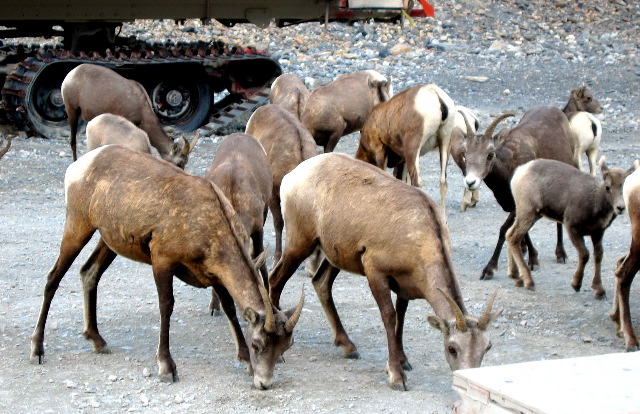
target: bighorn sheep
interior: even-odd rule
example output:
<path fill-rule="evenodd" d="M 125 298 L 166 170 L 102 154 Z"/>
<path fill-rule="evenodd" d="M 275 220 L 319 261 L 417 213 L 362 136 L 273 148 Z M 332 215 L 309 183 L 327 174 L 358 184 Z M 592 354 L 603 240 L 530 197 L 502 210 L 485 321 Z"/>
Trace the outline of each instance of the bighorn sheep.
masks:
<path fill-rule="evenodd" d="M 190 174 L 153 156 L 116 145 L 107 145 L 91 151 L 68 167 L 65 177 L 66 220 L 58 257 L 47 278 L 42 306 L 37 324 L 31 338 L 31 360 L 35 363 L 44 363 L 44 329 L 50 305 L 61 280 L 81 250 L 89 241 L 97 229 L 102 237 L 90 257 L 80 270 L 84 293 L 85 317 L 84 336 L 92 341 L 95 352 L 108 352 L 106 343 L 98 331 L 96 316 L 97 286 L 102 275 L 118 254 L 151 265 L 159 297 L 160 321 L 159 343 L 156 356 L 160 380 L 178 380 L 176 366 L 169 349 L 169 326 L 174 303 L 173 286 L 174 275 L 186 283 L 201 288 L 213 286 L 220 298 L 234 335 L 239 359 L 248 364 L 253 373 L 253 384 L 261 390 L 270 386 L 276 361 L 292 344 L 292 331 L 300 316 L 304 298 L 303 294 L 297 307 L 286 312 L 274 311 L 265 288 L 247 252 L 248 238 L 232 207 L 220 190 L 208 180 Z M 244 337 L 237 319 L 234 301 L 244 312 L 244 316 L 249 322 Z"/>
<path fill-rule="evenodd" d="M 261 144 L 252 136 L 240 133 L 234 133 L 223 139 L 219 146 L 211 165 L 206 173 L 205 177 L 216 185 L 226 197 L 232 206 L 251 241 L 252 252 L 251 256 L 254 260 L 264 251 L 263 242 L 263 228 L 268 212 L 268 207 L 272 192 L 272 174 L 268 158 Z M 213 290 L 209 310 L 213 314 L 220 311 L 220 301 Z M 268 275 L 265 263 L 260 268 L 264 285 L 268 286 Z"/>
<path fill-rule="evenodd" d="M 183 136 L 184 146 L 174 142 L 163 130 L 157 117 L 153 111 L 149 97 L 143 86 L 135 81 L 124 78 L 112 70 L 102 66 L 90 64 L 81 64 L 69 72 L 62 83 L 61 90 L 71 132 L 70 141 L 72 151 L 73 161 L 77 160 L 76 143 L 77 131 L 80 117 L 86 122 L 103 113 L 111 113 L 122 116 L 130 121 L 147 133 L 151 144 L 158 150 L 161 158 L 183 168 L 188 160 L 188 154 L 193 150 L 193 146 Z"/>
<path fill-rule="evenodd" d="M 313 278 L 313 285 L 334 333 L 334 343 L 341 347 L 346 358 L 358 358 L 357 348 L 350 340 L 341 323 L 332 296 L 332 286 L 340 269 L 365 276 L 380 310 L 388 341 L 388 371 L 391 388 L 406 389 L 407 378 L 404 371 L 412 369 L 403 348 L 402 336 L 405 313 L 410 299 L 426 299 L 437 315 L 428 317 L 429 324 L 443 332 L 446 359 L 453 370 L 479 366 L 491 344 L 485 330 L 501 311 L 491 313 L 493 297 L 479 320 L 468 315 L 452 262 L 448 229 L 436 203 L 420 189 L 406 185 L 380 169 L 344 154 L 332 153 L 317 156 L 303 162 L 283 179 L 281 191 L 286 226 L 286 243 L 282 257 L 269 276 L 270 293 L 273 304 L 277 307 L 284 286 L 303 260 L 318 246 L 327 255 Z M 392 290 L 398 295 L 395 309 L 391 297 Z"/>
<path fill-rule="evenodd" d="M 270 163 L 273 176 L 273 188 L 271 200 L 269 206 L 273 217 L 276 236 L 276 246 L 274 256 L 274 263 L 279 260 L 282 250 L 282 233 L 284 226 L 281 209 L 280 188 L 283 177 L 297 166 L 300 162 L 317 155 L 317 148 L 310 134 L 296 118 L 279 105 L 266 105 L 257 109 L 252 115 L 247 124 L 245 132 L 255 137 L 263 146 L 267 154 Z"/>
<path fill-rule="evenodd" d="M 615 287 L 616 291 L 610 316 L 616 328 L 617 334 L 624 337 L 626 351 L 638 351 L 639 342 L 634 332 L 630 310 L 629 298 L 631 285 L 637 272 L 640 268 L 640 169 L 636 169 L 625 181 L 623 188 L 623 196 L 629 218 L 631 222 L 631 241 L 628 253 L 619 259 L 615 271 Z"/>
<path fill-rule="evenodd" d="M 301 119 L 303 111 L 310 93 L 306 86 L 298 76 L 294 74 L 283 74 L 276 78 L 272 85 L 269 99 L 271 104 L 276 104 L 281 106 L 287 110 L 298 119 Z"/>
<path fill-rule="evenodd" d="M 517 168 L 511 181 L 511 188 L 515 203 L 515 222 L 506 233 L 509 261 L 509 276 L 515 280 L 516 286 L 524 286 L 530 289 L 534 288 L 530 270 L 522 258 L 521 241 L 530 228 L 542 217 L 547 217 L 564 225 L 579 255 L 578 265 L 573 277 L 571 285 L 577 291 L 581 289 L 585 266 L 589 259 L 589 253 L 584 242 L 584 236 L 590 235 L 593 243 L 595 259 L 592 286 L 596 298 L 602 298 L 605 294 L 601 281 L 601 264 L 603 253 L 602 241 L 605 231 L 616 217 L 625 210 L 625 205 L 622 192 L 624 180 L 639 166 L 637 160 L 628 171 L 618 168 L 608 168 L 603 156 L 599 162 L 603 179 L 599 179 L 560 161 L 544 159 L 533 160 Z"/>
<path fill-rule="evenodd" d="M 484 134 L 466 137 L 463 149 L 463 157 L 466 169 L 465 186 L 473 192 L 484 181 L 492 191 L 498 203 L 509 215 L 500 229 L 498 241 L 492 257 L 482 272 L 481 279 L 491 279 L 496 269 L 499 257 L 505 238 L 505 233 L 515 220 L 515 204 L 510 186 L 510 181 L 515 170 L 519 166 L 537 158 L 555 159 L 574 166 L 574 141 L 567 118 L 560 109 L 551 106 L 533 107 L 525 113 L 518 124 L 502 134 L 502 142 L 496 145 L 492 136 L 496 127 L 501 120 L 514 114 L 503 114 L 493 121 Z M 562 225 L 557 224 L 558 236 L 556 251 L 557 261 L 566 261 L 566 254 L 562 242 Z M 538 266 L 537 252 L 527 234 L 524 239 L 528 250 L 530 268 Z"/>
<path fill-rule="evenodd" d="M 412 87 L 403 91 L 392 98 L 375 106 L 363 126 L 356 158 L 382 168 L 388 167 L 395 168 L 395 177 L 403 180 L 409 175 L 411 186 L 422 187 L 419 168 L 419 157 L 438 147 L 440 157 L 440 194 L 443 212 L 446 210 L 446 172 L 449 154 L 451 134 L 455 124 L 455 103 L 444 91 L 434 84 L 427 84 Z"/>
<path fill-rule="evenodd" d="M 152 153 L 151 147 L 147 133 L 134 125 L 134 124 L 122 116 L 106 113 L 97 116 L 88 122 L 86 129 L 87 141 L 87 152 L 104 145 L 113 144 L 122 145 L 141 152 Z"/>
<path fill-rule="evenodd" d="M 569 119 L 574 112 L 582 111 L 597 114 L 602 111 L 602 107 L 598 100 L 594 96 L 592 91 L 584 85 L 571 90 L 569 100 L 562 110 Z"/>
<path fill-rule="evenodd" d="M 582 171 L 582 155 L 586 153 L 588 160 L 590 174 L 596 176 L 596 160 L 602 135 L 602 129 L 600 121 L 594 116 L 587 112 L 576 112 L 570 116 L 569 120 L 571 129 L 576 139 L 576 148 L 575 152 L 576 162 Z"/>
<path fill-rule="evenodd" d="M 4 148 L 0 149 L 0 159 L 7 153 L 12 143 L 12 138 L 10 135 L 7 139 L 7 142 Z M 0 146 L 1 146 L 4 140 L 5 139 L 0 139 Z"/>
<path fill-rule="evenodd" d="M 475 135 L 479 129 L 479 121 L 476 115 L 467 108 L 460 105 L 456 105 L 455 125 L 451 134 L 450 153 L 454 161 L 461 170 L 464 176 L 466 169 L 463 157 L 463 147 L 466 135 Z M 460 211 L 465 211 L 469 207 L 474 208 L 479 200 L 479 187 L 472 191 L 465 187 L 463 197 L 460 207 Z"/>
<path fill-rule="evenodd" d="M 339 140 L 343 136 L 360 130 L 374 107 L 379 103 L 389 100 L 393 93 L 390 81 L 378 72 L 371 70 L 365 70 L 343 75 L 327 85 L 319 87 L 312 91 L 307 101 L 301 119 L 304 125 L 311 134 L 317 144 L 324 147 L 324 152 L 333 152 Z"/>

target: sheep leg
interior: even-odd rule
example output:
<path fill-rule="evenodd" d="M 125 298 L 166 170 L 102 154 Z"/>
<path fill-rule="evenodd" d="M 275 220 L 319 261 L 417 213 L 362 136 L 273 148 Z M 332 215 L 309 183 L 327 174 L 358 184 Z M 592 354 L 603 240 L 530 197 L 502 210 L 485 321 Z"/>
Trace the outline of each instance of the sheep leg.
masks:
<path fill-rule="evenodd" d="M 237 317 L 236 309 L 234 301 L 226 289 L 221 285 L 214 285 L 213 289 L 218 298 L 220 298 L 220 302 L 226 315 L 236 344 L 237 358 L 238 360 L 247 364 L 249 373 L 252 373 L 249 350 L 247 345 Z"/>
<path fill-rule="evenodd" d="M 324 255 L 320 249 L 316 247 L 312 254 L 306 259 L 305 264 L 305 272 L 309 277 L 313 277 L 317 271 L 321 263 L 324 259 Z"/>
<path fill-rule="evenodd" d="M 263 237 L 263 230 L 261 229 L 256 231 L 251 235 L 252 243 L 252 259 L 256 259 L 264 250 Z M 266 264 L 266 260 L 259 269 L 259 271 L 262 276 L 263 282 L 265 287 L 269 286 L 268 285 L 268 272 Z"/>
<path fill-rule="evenodd" d="M 279 194 L 279 188 L 274 188 L 274 192 L 270 201 L 270 205 L 269 207 L 272 213 L 276 235 L 276 246 L 274 254 L 274 265 L 280 260 L 282 253 L 282 236 L 284 225 L 284 220 L 282 215 L 281 206 L 281 202 Z"/>
<path fill-rule="evenodd" d="M 479 188 L 476 189 L 472 191 L 471 202 L 469 206 L 470 207 L 476 207 L 476 206 L 480 199 Z"/>
<path fill-rule="evenodd" d="M 629 300 L 630 287 L 636 274 L 640 268 L 640 246 L 636 247 L 636 243 L 632 240 L 630 251 L 618 265 L 615 272 L 616 280 L 616 290 L 613 310 L 610 316 L 616 326 L 617 334 L 622 334 L 625 339 L 625 346 L 627 351 L 634 351 L 638 350 L 639 342 L 634 332 L 630 313 Z"/>
<path fill-rule="evenodd" d="M 35 329 L 30 338 L 31 342 L 31 346 L 30 361 L 35 364 L 40 364 L 44 363 L 44 330 L 48 314 L 53 298 L 62 279 L 82 249 L 89 241 L 95 229 L 87 229 L 83 232 L 80 226 L 75 226 L 72 233 L 71 229 L 73 226 L 67 221 L 60 247 L 60 253 L 54 265 L 48 274 L 44 290 L 43 299 L 39 316 Z"/>
<path fill-rule="evenodd" d="M 446 180 L 447 176 L 447 168 L 450 150 L 449 139 L 445 139 L 447 140 L 442 140 L 439 146 L 440 162 L 440 183 L 439 181 L 440 191 L 441 203 L 443 215 L 446 220 L 446 202 L 447 184 Z M 416 157 L 416 163 L 419 161 Z"/>
<path fill-rule="evenodd" d="M 87 340 L 91 340 L 93 344 L 94 352 L 99 353 L 111 353 L 106 342 L 100 334 L 97 325 L 97 288 L 100 280 L 103 274 L 117 256 L 105 243 L 101 237 L 94 250 L 89 258 L 80 271 L 84 295 L 84 328 L 83 335 Z"/>
<path fill-rule="evenodd" d="M 421 188 L 423 183 L 420 176 L 419 161 L 420 154 L 419 149 L 415 149 L 411 148 L 406 150 L 404 155 L 405 163 L 405 167 L 407 172 L 410 179 L 410 184 L 415 187 Z"/>
<path fill-rule="evenodd" d="M 388 358 L 387 369 L 389 376 L 389 384 L 392 389 L 401 390 L 408 390 L 407 384 L 407 378 L 402 366 L 401 357 L 402 351 L 396 339 L 396 328 L 397 314 L 394 308 L 386 275 L 370 272 L 367 276 L 369 286 L 378 305 L 387 336 L 388 348 Z"/>
<path fill-rule="evenodd" d="M 499 237 L 493 255 L 483 270 L 481 275 L 480 280 L 488 280 L 492 279 L 495 272 L 501 251 L 505 241 L 505 236 L 507 231 L 515 221 L 515 210 L 509 213 L 507 218 L 501 227 L 499 233 Z"/>
<path fill-rule="evenodd" d="M 576 229 L 569 227 L 568 231 L 570 238 L 574 246 L 578 252 L 579 257 L 578 261 L 578 265 L 573 277 L 571 285 L 577 293 L 581 288 L 584 275 L 584 270 L 586 265 L 589 260 L 589 253 L 586 247 L 583 237 L 579 235 Z"/>
<path fill-rule="evenodd" d="M 524 235 L 524 243 L 528 253 L 528 264 L 530 270 L 535 270 L 539 268 L 538 252 L 535 248 L 531 239 L 528 232 Z"/>
<path fill-rule="evenodd" d="M 173 268 L 165 264 L 158 263 L 159 259 L 152 264 L 154 278 L 156 285 L 159 300 L 160 320 L 160 325 L 159 342 L 156 357 L 158 368 L 158 373 L 159 379 L 163 382 L 173 382 L 178 381 L 176 365 L 170 353 L 169 344 L 170 318 L 174 308 L 173 281 Z"/>
<path fill-rule="evenodd" d="M 332 294 L 332 286 L 339 272 L 339 269 L 331 265 L 325 257 L 312 280 L 313 285 L 323 309 L 334 335 L 334 345 L 341 347 L 345 358 L 356 359 L 360 357 L 356 346 L 349 338 L 342 324 L 336 309 Z"/>
<path fill-rule="evenodd" d="M 525 263 L 521 247 L 522 240 L 526 237 L 529 230 L 539 218 L 532 214 L 527 214 L 527 212 L 519 212 L 513 224 L 506 233 L 506 239 L 508 244 L 509 266 L 509 276 L 515 280 L 515 286 L 524 286 L 529 289 L 533 290 L 535 286 L 528 265 Z M 516 268 L 511 268 L 515 264 Z"/>
<path fill-rule="evenodd" d="M 605 295 L 605 291 L 601 279 L 601 264 L 603 256 L 603 250 L 602 241 L 604 232 L 599 232 L 591 236 L 594 249 L 594 275 L 592 281 L 592 288 L 595 292 L 594 295 L 596 299 L 602 299 Z"/>
<path fill-rule="evenodd" d="M 214 289 L 212 289 L 210 302 L 208 308 L 211 316 L 220 316 L 221 314 L 221 303 L 219 298 Z"/>
<path fill-rule="evenodd" d="M 589 164 L 589 169 L 592 176 L 596 176 L 597 166 L 597 157 L 598 149 L 596 148 L 590 148 L 586 150 L 586 152 Z"/>
<path fill-rule="evenodd" d="M 465 187 L 462 201 L 460 205 L 460 211 L 466 211 L 468 207 L 471 207 L 473 192 L 467 188 Z"/>
<path fill-rule="evenodd" d="M 324 147 L 324 153 L 326 153 L 333 152 L 339 141 L 339 140 L 343 135 L 344 129 L 346 129 L 346 123 L 343 128 L 335 131 L 331 133 Z"/>
<path fill-rule="evenodd" d="M 405 371 L 412 370 L 412 367 L 404 351 L 403 340 L 403 330 L 406 312 L 407 310 L 409 301 L 397 295 L 396 302 L 396 339 L 398 346 L 400 350 L 400 360 L 402 367 Z"/>
<path fill-rule="evenodd" d="M 557 243 L 555 253 L 556 253 L 557 263 L 566 263 L 567 255 L 563 245 L 563 227 L 562 223 L 557 223 Z"/>
<path fill-rule="evenodd" d="M 270 297 L 272 304 L 279 309 L 279 303 L 282 291 L 287 282 L 296 271 L 301 263 L 310 255 L 316 246 L 312 244 L 295 243 L 298 242 L 293 238 L 292 234 L 288 234 L 287 248 L 281 258 L 276 264 L 269 275 L 268 282 Z"/>

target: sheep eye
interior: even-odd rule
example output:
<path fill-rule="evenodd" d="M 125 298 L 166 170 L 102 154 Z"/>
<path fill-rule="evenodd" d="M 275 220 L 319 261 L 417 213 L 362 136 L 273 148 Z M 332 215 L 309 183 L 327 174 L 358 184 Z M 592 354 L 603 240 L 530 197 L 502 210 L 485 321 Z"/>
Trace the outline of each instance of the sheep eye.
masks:
<path fill-rule="evenodd" d="M 449 346 L 448 349 L 449 354 L 453 357 L 456 358 L 457 358 L 457 351 L 453 346 Z"/>

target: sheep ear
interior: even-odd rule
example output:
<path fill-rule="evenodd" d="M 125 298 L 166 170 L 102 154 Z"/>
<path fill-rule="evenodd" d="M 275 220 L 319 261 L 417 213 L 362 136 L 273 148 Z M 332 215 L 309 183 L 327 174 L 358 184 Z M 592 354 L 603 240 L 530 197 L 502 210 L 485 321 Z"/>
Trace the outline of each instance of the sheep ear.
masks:
<path fill-rule="evenodd" d="M 258 322 L 260 318 L 257 312 L 253 309 L 249 307 L 245 309 L 244 314 L 244 318 L 250 323 L 254 324 L 258 323 Z"/>
<path fill-rule="evenodd" d="M 639 160 L 635 160 L 633 164 L 627 172 L 627 175 L 629 175 L 635 171 L 640 165 L 640 161 Z"/>
<path fill-rule="evenodd" d="M 449 325 L 447 321 L 437 316 L 431 315 L 429 316 L 428 317 L 428 321 L 430 325 L 434 328 L 439 330 L 445 335 L 449 335 L 450 329 L 449 330 Z"/>
<path fill-rule="evenodd" d="M 601 171 L 603 175 L 610 170 L 606 164 L 605 156 L 602 156 L 600 159 L 598 164 L 599 164 Z"/>

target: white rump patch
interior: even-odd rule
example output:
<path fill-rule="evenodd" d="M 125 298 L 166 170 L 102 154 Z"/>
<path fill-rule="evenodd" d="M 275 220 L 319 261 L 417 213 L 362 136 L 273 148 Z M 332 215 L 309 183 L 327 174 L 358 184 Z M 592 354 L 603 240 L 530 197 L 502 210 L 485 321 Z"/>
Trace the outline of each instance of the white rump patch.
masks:
<path fill-rule="evenodd" d="M 536 160 L 532 160 L 518 167 L 515 171 L 513 176 L 511 180 L 511 185 L 512 193 L 518 188 L 520 184 L 519 183 L 528 172 L 531 167 L 531 164 Z"/>
<path fill-rule="evenodd" d="M 640 191 L 640 168 L 638 168 L 630 175 L 625 179 L 623 186 L 623 194 L 625 205 L 629 207 L 629 199 L 631 194 L 636 191 Z"/>
<path fill-rule="evenodd" d="M 329 153 L 327 154 L 321 154 L 310 158 L 302 162 L 291 171 L 283 177 L 280 189 L 280 193 L 283 209 L 287 195 L 292 193 L 298 185 L 304 186 L 307 181 L 318 171 L 321 171 L 321 165 L 328 156 L 335 155 Z"/>
<path fill-rule="evenodd" d="M 95 149 L 78 158 L 78 160 L 72 163 L 66 170 L 64 184 L 65 182 L 65 204 L 67 201 L 67 195 L 69 187 L 75 182 L 82 178 L 90 167 L 95 157 L 103 150 L 108 146 L 104 146 Z"/>

